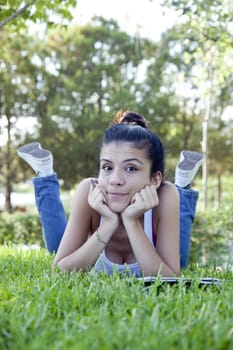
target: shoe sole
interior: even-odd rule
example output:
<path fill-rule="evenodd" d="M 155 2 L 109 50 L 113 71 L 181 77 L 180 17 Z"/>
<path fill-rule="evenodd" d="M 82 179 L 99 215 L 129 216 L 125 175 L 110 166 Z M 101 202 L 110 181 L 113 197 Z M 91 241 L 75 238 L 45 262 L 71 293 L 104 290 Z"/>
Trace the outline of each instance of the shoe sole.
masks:
<path fill-rule="evenodd" d="M 194 169 L 195 167 L 199 167 L 200 163 L 202 162 L 203 156 L 201 153 L 188 151 L 184 151 L 183 150 L 182 155 L 184 158 L 178 165 L 179 169 L 186 171 L 190 171 Z"/>
<path fill-rule="evenodd" d="M 38 142 L 31 142 L 31 143 L 24 145 L 19 148 L 18 147 L 17 154 L 18 152 L 21 153 L 30 153 L 32 150 L 37 149 L 41 149 L 41 144 Z"/>
<path fill-rule="evenodd" d="M 51 161 L 51 152 L 47 150 L 41 148 L 41 147 L 40 143 L 36 142 L 30 144 L 28 144 L 19 148 L 17 151 L 17 153 L 20 157 L 26 161 L 31 161 L 37 164 L 41 164 L 42 163 L 44 164 L 50 161 Z"/>

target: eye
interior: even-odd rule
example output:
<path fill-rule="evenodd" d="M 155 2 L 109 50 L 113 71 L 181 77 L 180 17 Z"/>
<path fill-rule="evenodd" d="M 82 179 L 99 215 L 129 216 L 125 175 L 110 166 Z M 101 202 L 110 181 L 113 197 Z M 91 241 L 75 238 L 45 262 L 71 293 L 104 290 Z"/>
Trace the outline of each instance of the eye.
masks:
<path fill-rule="evenodd" d="M 101 169 L 106 172 L 108 172 L 112 170 L 112 167 L 109 165 L 103 165 Z"/>
<path fill-rule="evenodd" d="M 136 172 L 138 169 L 134 166 L 130 165 L 126 167 L 126 171 L 129 172 Z"/>

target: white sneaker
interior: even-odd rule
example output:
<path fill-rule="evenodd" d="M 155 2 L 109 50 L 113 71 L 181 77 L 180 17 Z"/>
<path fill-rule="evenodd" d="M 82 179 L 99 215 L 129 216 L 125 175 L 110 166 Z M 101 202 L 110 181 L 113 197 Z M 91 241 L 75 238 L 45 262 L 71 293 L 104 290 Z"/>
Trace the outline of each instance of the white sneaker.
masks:
<path fill-rule="evenodd" d="M 39 142 L 32 142 L 21 147 L 17 149 L 17 154 L 29 164 L 38 176 L 48 176 L 53 174 L 54 173 L 53 168 L 53 157 L 51 152 L 42 148 Z"/>
<path fill-rule="evenodd" d="M 191 151 L 185 150 L 180 153 L 180 158 L 179 162 L 176 167 L 175 176 L 175 185 L 179 186 L 180 187 L 186 187 L 191 184 L 198 170 L 202 163 L 203 157 L 202 153 Z"/>

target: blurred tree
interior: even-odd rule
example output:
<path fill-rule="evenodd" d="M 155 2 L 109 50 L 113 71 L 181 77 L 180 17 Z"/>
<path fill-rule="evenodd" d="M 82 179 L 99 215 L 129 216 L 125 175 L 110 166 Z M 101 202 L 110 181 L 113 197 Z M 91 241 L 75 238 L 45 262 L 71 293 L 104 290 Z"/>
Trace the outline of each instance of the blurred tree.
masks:
<path fill-rule="evenodd" d="M 28 29 L 28 25 L 30 22 L 39 24 L 40 23 L 49 26 L 60 23 L 64 24 L 68 24 L 72 17 L 72 9 L 76 6 L 77 2 L 76 0 L 65 0 L 67 1 L 52 0 L 48 1 L 48 0 L 41 1 L 35 0 L 29 0 L 25 1 L 19 0 L 2 0 L 0 3 L 0 29 L 6 25 L 14 31 L 18 31 L 22 29 Z"/>
<path fill-rule="evenodd" d="M 131 109 L 142 113 L 149 119 L 151 128 L 162 137 L 170 157 L 177 157 L 178 150 L 185 148 L 199 149 L 201 137 L 201 122 L 205 108 L 199 88 L 202 83 L 201 77 L 197 74 L 202 57 L 199 51 L 199 37 L 194 31 L 189 34 L 186 22 L 175 26 L 164 34 L 160 43 L 155 44 L 143 38 L 131 36 L 122 31 L 114 20 L 108 21 L 102 18 L 94 18 L 92 22 L 82 27 L 70 26 L 65 30 L 61 27 L 50 29 L 44 38 L 27 35 L 17 35 L 11 31 L 3 29 L 1 38 L 6 44 L 2 48 L 0 63 L 1 115 L 6 116 L 8 98 L 10 107 L 8 126 L 12 127 L 13 118 L 34 116 L 37 120 L 36 134 L 17 136 L 17 141 L 10 135 L 11 150 L 14 146 L 39 138 L 43 146 L 53 150 L 56 170 L 68 189 L 81 179 L 97 172 L 98 152 L 104 129 L 108 126 L 114 113 L 119 109 Z M 213 100 L 211 113 L 215 118 L 214 125 L 221 131 L 225 159 L 231 150 L 226 146 L 229 142 L 225 135 L 226 127 L 219 120 L 220 115 L 232 97 L 230 75 L 221 82 Z M 14 179 L 20 175 L 25 177 L 29 167 L 20 160 L 20 166 L 24 173 L 13 171 Z M 213 138 L 217 138 L 217 132 L 213 133 Z M 219 155 L 219 162 L 223 162 L 223 158 Z M 217 106 L 221 102 L 221 112 Z M 221 75 L 217 65 L 216 71 Z M 13 161 L 19 161 L 16 156 Z M 11 160 L 8 164 L 13 165 Z"/>
<path fill-rule="evenodd" d="M 24 116 L 25 118 L 32 115 L 32 81 L 31 77 L 33 69 L 29 56 L 30 41 L 28 37 L 20 36 L 14 36 L 14 40 L 10 40 L 9 32 L 5 30 L 1 32 L 1 39 L 4 39 L 5 44 L 1 51 L 0 62 L 0 95 L 1 107 L 0 111 L 2 123 L 6 123 L 6 144 L 4 148 L 2 145 L 1 158 L 6 161 L 2 161 L 1 174 L 2 181 L 5 189 L 5 209 L 10 212 L 12 208 L 11 201 L 11 196 L 12 182 L 16 177 L 12 152 L 13 152 L 13 142 L 17 135 L 16 124 L 17 118 Z"/>
<path fill-rule="evenodd" d="M 192 61 L 193 63 L 190 73 L 192 84 L 195 88 L 199 102 L 200 110 L 200 114 L 202 117 L 202 151 L 204 155 L 203 170 L 204 206 L 207 207 L 207 191 L 209 144 L 208 133 L 212 123 L 211 120 L 215 113 L 214 108 L 220 92 L 226 84 L 226 79 L 233 74 L 232 57 L 233 48 L 232 41 L 232 34 L 233 6 L 231 1 L 213 0 L 199 1 L 193 0 L 183 0 L 179 1 L 173 0 L 165 0 L 161 2 L 163 6 L 177 11 L 178 23 L 173 29 L 179 33 L 179 39 L 173 50 L 177 50 L 185 42 L 189 48 L 181 52 L 187 65 Z M 228 104 L 233 102 L 228 100 Z"/>
<path fill-rule="evenodd" d="M 97 171 L 98 157 L 97 149 L 99 148 L 104 129 L 108 126 L 115 111 L 121 108 L 131 108 L 135 109 L 137 85 L 135 81 L 143 58 L 147 56 L 153 44 L 146 40 L 133 37 L 121 31 L 115 21 L 107 21 L 102 18 L 95 18 L 92 23 L 82 27 L 74 26 L 65 31 L 58 29 L 50 31 L 47 40 L 39 43 L 35 49 L 37 61 L 37 70 L 40 74 L 40 85 L 37 89 L 38 117 L 41 124 L 40 133 L 40 139 L 45 146 L 53 150 L 56 170 L 64 178 L 66 186 L 71 186 L 75 182 Z M 139 44 L 140 51 L 136 52 Z"/>
<path fill-rule="evenodd" d="M 22 29 L 26 32 L 31 29 L 30 24 L 34 23 L 41 26 L 49 27 L 59 23 L 66 26 L 72 18 L 72 8 L 76 6 L 76 0 L 61 1 L 57 0 L 46 1 L 29 0 L 25 2 L 17 0 L 0 1 L 0 26 L 1 36 L 0 40 L 1 44 L 1 53 L 2 59 L 7 50 L 7 44 L 4 40 L 5 36 L 3 29 L 7 28 L 12 34 L 11 39 L 15 44 L 14 49 L 17 55 L 21 56 L 20 66 L 27 55 L 27 50 L 22 49 L 23 46 L 18 45 L 18 38 L 15 33 L 19 32 L 23 35 Z M 13 94 L 11 89 L 18 86 L 22 83 L 18 74 L 18 81 L 17 77 L 11 78 L 17 70 L 16 76 L 20 69 L 9 61 L 10 55 L 1 60 L 1 77 L 5 80 L 1 80 L 0 93 L 0 107 L 1 119 L 5 116 L 7 125 L 7 145 L 1 151 L 1 159 L 5 159 L 4 166 L 2 165 L 1 169 L 3 173 L 2 176 L 5 180 L 3 181 L 5 185 L 5 209 L 10 212 L 12 207 L 11 200 L 11 190 L 13 178 L 12 155 L 12 126 L 13 120 L 18 113 L 17 112 L 23 109 L 27 109 L 26 104 L 22 102 L 18 104 L 19 109 L 15 109 L 17 102 L 25 93 L 26 90 L 22 88 L 21 92 Z M 28 85 L 28 80 L 23 81 Z M 18 96 L 15 102 L 15 94 Z M 8 52 L 12 54 L 12 49 Z M 22 50 L 18 50 L 20 46 Z M 21 115 L 25 115 L 25 111 Z M 12 74 L 8 75 L 9 71 Z"/>
<path fill-rule="evenodd" d="M 167 151 L 173 156 L 177 156 L 177 150 L 192 148 L 198 150 L 200 147 L 200 119 L 199 112 L 196 107 L 199 99 L 195 96 L 195 87 L 191 79 L 190 74 L 193 67 L 193 61 L 188 64 L 184 61 L 183 53 L 187 49 L 187 45 L 181 41 L 181 34 L 175 27 L 163 34 L 158 46 L 156 55 L 148 65 L 145 83 L 144 95 L 142 100 L 142 104 L 146 114 L 151 116 L 152 121 L 151 123 L 155 130 L 161 135 L 165 142 Z M 192 89 L 192 94 L 189 93 Z"/>
<path fill-rule="evenodd" d="M 70 27 L 65 32 L 62 28 L 50 30 L 48 36 L 42 40 L 33 36 L 22 35 L 15 38 L 13 33 L 5 30 L 3 39 L 6 43 L 0 59 L 1 68 L 1 116 L 6 118 L 7 106 L 10 105 L 9 121 L 22 116 L 26 118 L 32 116 L 37 119 L 37 128 L 36 133 L 32 135 L 29 130 L 16 138 L 8 137 L 9 152 L 17 145 L 38 138 L 44 146 L 49 148 L 54 152 L 55 168 L 64 180 L 67 187 L 71 187 L 76 182 L 84 177 L 97 172 L 98 152 L 104 129 L 108 126 L 115 111 L 121 108 L 135 109 L 135 96 L 139 87 L 135 81 L 143 58 L 147 56 L 154 45 L 146 40 L 129 36 L 126 32 L 121 32 L 115 21 L 108 22 L 101 18 L 95 18 L 93 23 L 83 27 Z M 26 164 L 19 160 L 19 164 L 23 172 L 16 172 L 12 167 L 12 162 L 9 162 L 10 171 L 16 175 L 10 179 L 19 180 L 26 172 L 31 173 Z M 9 123 L 9 136 L 15 131 L 15 124 Z M 4 154 L 4 168 L 7 160 L 7 148 L 3 146 Z M 25 118 L 25 131 L 28 123 Z"/>
<path fill-rule="evenodd" d="M 232 174 L 233 170 L 233 116 L 232 109 L 233 111 L 233 106 L 229 107 L 229 105 L 232 105 L 233 97 L 233 74 L 225 79 L 225 85 L 219 92 L 214 104 L 212 108 L 212 112 L 211 123 L 209 130 L 209 161 L 208 166 L 210 172 L 216 174 L 217 181 L 216 200 L 216 207 L 219 208 L 221 203 L 222 195 L 222 175 L 227 174 Z"/>

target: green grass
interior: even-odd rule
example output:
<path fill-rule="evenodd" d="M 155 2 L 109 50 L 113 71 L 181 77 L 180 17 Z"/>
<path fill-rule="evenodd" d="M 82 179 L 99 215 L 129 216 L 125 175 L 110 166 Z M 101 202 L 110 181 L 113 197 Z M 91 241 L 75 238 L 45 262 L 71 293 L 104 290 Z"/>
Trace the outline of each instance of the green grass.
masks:
<path fill-rule="evenodd" d="M 52 350 L 77 349 L 157 349 L 161 350 L 180 349 L 233 349 L 233 275 L 231 271 L 222 271 L 194 266 L 184 272 L 183 276 L 193 278 L 194 282 L 189 289 L 183 283 L 173 286 L 166 285 L 161 288 L 158 283 L 146 288 L 142 283 L 131 278 L 121 277 L 117 274 L 110 276 L 98 275 L 91 273 L 73 273 L 69 275 L 61 271 L 51 272 L 51 264 L 52 258 L 44 249 L 38 250 L 23 250 L 9 246 L 0 246 L 0 349 L 35 350 L 48 349 Z M 204 288 L 199 288 L 197 281 L 201 277 L 216 277 L 221 279 L 221 285 Z"/>

